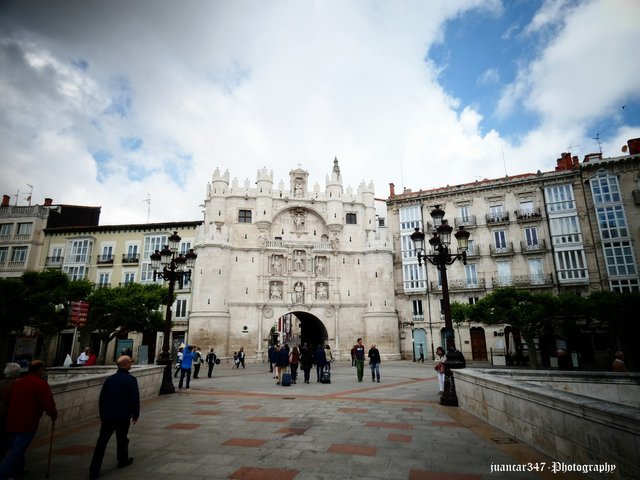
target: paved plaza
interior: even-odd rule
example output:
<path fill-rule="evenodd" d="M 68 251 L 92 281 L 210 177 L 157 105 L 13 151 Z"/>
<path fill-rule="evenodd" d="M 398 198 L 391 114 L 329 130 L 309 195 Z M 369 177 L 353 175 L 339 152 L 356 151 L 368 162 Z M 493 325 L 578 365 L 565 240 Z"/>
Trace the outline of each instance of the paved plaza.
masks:
<path fill-rule="evenodd" d="M 213 379 L 206 378 L 206 371 L 186 389 L 143 402 L 140 420 L 130 431 L 130 454 L 135 460 L 129 468 L 116 469 L 115 435 L 109 443 L 100 479 L 242 479 L 249 480 L 374 479 L 437 480 L 515 478 L 585 478 L 545 473 L 491 473 L 491 465 L 551 462 L 549 458 L 457 408 L 439 406 L 435 373 L 431 365 L 402 361 L 382 363 L 382 383 L 372 383 L 367 369 L 363 383 L 357 382 L 355 369 L 348 363 L 333 363 L 331 385 L 317 383 L 313 369 L 310 384 L 298 383 L 287 388 L 277 385 L 265 364 L 249 364 L 246 369 L 235 370 L 228 365 L 215 366 Z M 100 424 L 94 420 L 63 431 L 55 431 L 49 479 L 88 479 L 88 469 Z M 27 479 L 42 479 L 46 472 L 50 433 L 48 419 L 42 419 L 40 432 L 27 454 Z"/>

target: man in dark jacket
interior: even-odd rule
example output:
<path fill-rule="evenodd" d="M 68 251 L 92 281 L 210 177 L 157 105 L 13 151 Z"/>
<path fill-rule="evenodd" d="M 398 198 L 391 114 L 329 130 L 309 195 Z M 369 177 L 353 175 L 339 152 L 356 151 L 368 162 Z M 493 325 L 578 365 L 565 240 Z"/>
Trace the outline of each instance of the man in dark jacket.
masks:
<path fill-rule="evenodd" d="M 280 382 L 284 374 L 287 373 L 289 365 L 289 355 L 287 351 L 283 346 L 279 346 L 277 350 L 276 367 L 277 365 L 277 380 L 276 384 L 280 384 Z"/>
<path fill-rule="evenodd" d="M 18 477 L 23 474 L 25 459 L 24 455 L 35 435 L 44 411 L 50 416 L 53 424 L 57 417 L 57 411 L 50 386 L 43 378 L 45 369 L 43 361 L 35 360 L 29 366 L 28 374 L 23 378 L 17 379 L 12 386 L 8 400 L 8 410 L 6 424 L 6 431 L 9 435 L 9 450 L 0 467 L 0 479 Z"/>
<path fill-rule="evenodd" d="M 129 441 L 127 437 L 130 423 L 136 424 L 140 414 L 140 403 L 137 379 L 129 373 L 133 362 L 129 356 L 120 356 L 117 361 L 118 371 L 106 379 L 101 390 L 99 401 L 99 407 L 101 423 L 100 433 L 96 445 L 90 467 L 90 479 L 98 478 L 107 445 L 113 433 L 116 433 L 118 468 L 123 468 L 132 464 L 133 458 L 128 456 L 128 445 Z"/>
<path fill-rule="evenodd" d="M 314 354 L 314 362 L 316 366 L 317 376 L 317 382 L 321 381 L 322 372 L 324 368 L 327 363 L 326 354 L 322 344 L 319 344 Z"/>

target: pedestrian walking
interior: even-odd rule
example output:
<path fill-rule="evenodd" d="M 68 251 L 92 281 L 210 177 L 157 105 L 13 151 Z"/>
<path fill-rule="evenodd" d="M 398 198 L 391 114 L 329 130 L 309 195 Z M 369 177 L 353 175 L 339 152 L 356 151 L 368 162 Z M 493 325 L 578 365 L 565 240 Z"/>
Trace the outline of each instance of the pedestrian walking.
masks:
<path fill-rule="evenodd" d="M 300 353 L 297 347 L 294 346 L 291 351 L 289 358 L 289 364 L 291 371 L 292 384 L 297 384 L 297 374 L 300 358 Z"/>
<path fill-rule="evenodd" d="M 436 355 L 434 369 L 436 370 L 437 374 L 439 389 L 439 394 L 442 395 L 444 391 L 445 377 L 445 367 L 444 363 L 443 363 L 446 359 L 443 348 L 439 346 L 436 350 Z"/>
<path fill-rule="evenodd" d="M 314 354 L 314 362 L 316 366 L 317 376 L 317 383 L 321 382 L 322 372 L 327 362 L 325 350 L 322 344 L 319 344 Z"/>
<path fill-rule="evenodd" d="M 278 372 L 278 375 L 276 384 L 280 384 L 285 374 L 287 373 L 289 365 L 289 356 L 287 351 L 284 347 L 280 347 L 278 350 L 276 364 Z"/>
<path fill-rule="evenodd" d="M 308 348 L 306 343 L 304 343 L 301 349 L 300 354 L 300 365 L 303 371 L 304 375 L 304 382 L 309 385 L 310 377 L 310 372 L 313 365 L 313 354 L 309 348 Z"/>
<path fill-rule="evenodd" d="M 50 416 L 52 424 L 56 421 L 57 411 L 51 388 L 44 378 L 45 367 L 43 361 L 35 360 L 30 363 L 27 375 L 18 379 L 13 383 L 9 396 L 9 403 L 5 430 L 9 435 L 9 447 L 8 452 L 0 465 L 0 479 L 16 478 L 24 474 L 25 460 L 25 453 L 34 437 L 38 428 L 43 412 Z"/>
<path fill-rule="evenodd" d="M 113 433 L 115 432 L 117 445 L 117 468 L 125 468 L 133 463 L 133 457 L 129 457 L 128 443 L 128 432 L 131 423 L 136 424 L 140 413 L 140 399 L 137 379 L 129 373 L 133 363 L 129 356 L 123 355 L 117 359 L 118 371 L 106 379 L 102 387 L 99 399 L 99 409 L 101 424 L 100 430 L 89 469 L 90 479 L 98 479 L 106 448 Z"/>
<path fill-rule="evenodd" d="M 177 355 L 176 364 L 174 368 L 175 369 L 174 378 L 177 377 L 180 372 L 182 361 L 184 355 L 183 350 L 184 350 L 182 346 L 177 350 Z"/>
<path fill-rule="evenodd" d="M 194 366 L 193 378 L 195 379 L 199 378 L 199 373 L 201 366 L 204 362 L 200 347 L 196 347 L 194 346 L 195 351 L 194 354 L 193 366 Z"/>
<path fill-rule="evenodd" d="M 191 371 L 194 358 L 195 358 L 195 353 L 190 345 L 187 345 L 183 355 L 180 368 L 180 372 L 179 389 L 182 389 L 183 385 L 183 381 L 186 375 L 186 389 L 190 388 Z"/>
<path fill-rule="evenodd" d="M 10 437 L 5 429 L 9 404 L 9 398 L 12 385 L 19 376 L 21 371 L 21 366 L 17 363 L 7 363 L 3 371 L 4 377 L 0 381 L 0 460 L 3 458 L 8 450 Z"/>
<path fill-rule="evenodd" d="M 243 370 L 245 367 L 245 353 L 243 349 L 243 347 L 242 346 L 238 352 L 238 364 L 237 368 L 239 368 L 239 366 L 242 366 Z"/>
<path fill-rule="evenodd" d="M 424 363 L 425 358 L 424 357 L 424 350 L 423 345 L 424 344 L 420 343 L 419 348 L 419 357 L 418 362 L 420 362 Z"/>
<path fill-rule="evenodd" d="M 213 369 L 216 363 L 217 357 L 214 352 L 213 348 L 210 348 L 210 353 L 209 351 L 206 357 L 206 362 L 208 366 L 208 378 L 211 378 Z"/>
<path fill-rule="evenodd" d="M 330 372 L 331 367 L 331 363 L 333 363 L 334 359 L 330 346 L 328 344 L 323 348 L 325 348 L 326 366 L 326 367 Z"/>
<path fill-rule="evenodd" d="M 277 378 L 277 370 L 276 366 L 277 356 L 277 345 L 272 345 L 269 347 L 268 354 L 270 366 L 270 373 L 273 373 L 273 378 Z"/>
<path fill-rule="evenodd" d="M 362 338 L 358 338 L 356 344 L 353 348 L 355 358 L 358 382 L 362 382 L 363 378 L 364 369 L 365 353 L 365 348 L 363 344 Z"/>
<path fill-rule="evenodd" d="M 374 343 L 368 352 L 368 356 L 370 364 L 372 379 L 372 381 L 380 383 L 380 367 L 381 359 L 379 351 Z"/>

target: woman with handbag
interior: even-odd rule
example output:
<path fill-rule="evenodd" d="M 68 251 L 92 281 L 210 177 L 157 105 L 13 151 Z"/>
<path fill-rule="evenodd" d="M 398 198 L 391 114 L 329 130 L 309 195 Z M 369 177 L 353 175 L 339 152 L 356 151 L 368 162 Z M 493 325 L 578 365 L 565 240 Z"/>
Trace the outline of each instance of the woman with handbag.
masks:
<path fill-rule="evenodd" d="M 434 367 L 437 373 L 439 389 L 439 395 L 443 394 L 444 390 L 445 376 L 445 367 L 444 363 L 443 363 L 446 359 L 443 348 L 439 346 L 436 350 L 435 366 Z"/>

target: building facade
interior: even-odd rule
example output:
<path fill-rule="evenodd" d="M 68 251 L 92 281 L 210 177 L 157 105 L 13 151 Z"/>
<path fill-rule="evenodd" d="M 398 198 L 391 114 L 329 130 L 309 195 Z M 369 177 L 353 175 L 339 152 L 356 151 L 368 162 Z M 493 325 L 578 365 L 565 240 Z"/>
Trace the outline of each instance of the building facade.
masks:
<path fill-rule="evenodd" d="M 394 270 L 397 305 L 402 327 L 402 352 L 404 357 L 415 356 L 420 345 L 432 355 L 436 347 L 445 345 L 440 274 L 434 265 L 419 266 L 411 236 L 415 228 L 433 231 L 429 211 L 437 205 L 444 209 L 450 224 L 456 228 L 462 225 L 471 232 L 467 263 L 457 262 L 448 267 L 450 302 L 473 303 L 497 287 L 510 286 L 534 291 L 565 292 L 586 295 L 595 290 L 638 291 L 637 259 L 640 224 L 638 209 L 640 202 L 640 160 L 634 140 L 629 140 L 629 155 L 601 160 L 601 155 L 588 155 L 582 163 L 570 154 L 562 154 L 554 171 L 520 175 L 425 191 L 396 193 L 392 183 L 388 202 L 388 223 L 394 239 Z M 465 323 L 454 327 L 457 347 L 470 359 L 481 360 L 514 355 L 517 349 L 526 348 L 517 332 L 507 325 L 497 327 Z M 546 352 L 568 347 L 562 338 L 552 340 L 552 347 L 540 346 L 543 364 L 554 366 L 554 359 Z M 580 362 L 599 363 L 595 352 L 585 352 Z M 595 343 L 590 335 L 586 343 Z"/>
<path fill-rule="evenodd" d="M 273 173 L 265 169 L 258 170 L 256 181 L 242 184 L 216 169 L 207 188 L 204 204 L 205 220 L 198 230 L 194 245 L 197 255 L 189 333 L 190 341 L 204 347 L 212 346 L 222 355 L 229 355 L 243 347 L 249 361 L 264 361 L 271 340 L 286 343 L 329 344 L 336 358 L 347 358 L 357 338 L 362 337 L 367 344 L 376 343 L 385 358 L 399 358 L 399 330 L 394 298 L 392 243 L 377 213 L 373 185 L 362 183 L 356 191 L 344 189 L 337 158 L 322 190 L 317 182 L 311 187 L 308 172 L 299 168 L 290 171 L 288 182 L 274 185 Z"/>
<path fill-rule="evenodd" d="M 72 280 L 87 279 L 94 283 L 97 288 L 110 288 L 135 282 L 145 284 L 154 282 L 153 273 L 149 256 L 157 250 L 162 250 L 168 243 L 168 237 L 175 231 L 182 237 L 178 251 L 183 254 L 192 249 L 199 221 L 176 222 L 127 225 L 110 225 L 78 227 L 51 227 L 44 230 L 44 254 L 40 260 L 39 269 L 62 269 Z M 50 350 L 53 364 L 60 365 L 75 344 L 74 352 L 70 353 L 74 361 L 81 347 L 90 346 L 96 353 L 106 347 L 106 362 L 112 362 L 124 347 L 132 349 L 136 363 L 153 363 L 162 348 L 162 333 L 121 332 L 116 339 L 107 346 L 101 345 L 96 335 L 90 334 L 89 338 L 82 339 L 87 345 L 79 345 L 78 338 L 74 343 L 75 328 L 68 328 L 59 337 Z M 180 344 L 186 339 L 191 298 L 191 281 L 186 281 L 181 289 L 176 287 L 176 300 L 171 307 L 173 321 L 172 344 Z M 155 282 L 162 283 L 162 279 L 157 278 Z"/>

